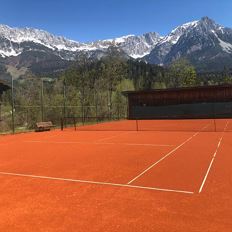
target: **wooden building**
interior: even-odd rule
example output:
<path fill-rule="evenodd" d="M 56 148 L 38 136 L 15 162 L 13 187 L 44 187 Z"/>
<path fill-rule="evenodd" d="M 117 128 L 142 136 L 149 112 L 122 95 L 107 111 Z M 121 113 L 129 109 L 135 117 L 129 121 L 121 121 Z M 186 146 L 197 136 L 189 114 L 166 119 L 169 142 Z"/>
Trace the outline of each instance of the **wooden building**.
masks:
<path fill-rule="evenodd" d="M 161 118 L 161 119 L 170 118 L 228 118 L 232 116 L 232 85 L 224 85 L 222 86 L 208 86 L 192 87 L 169 89 L 162 89 L 142 91 L 126 91 L 122 93 L 128 97 L 128 119 L 150 119 Z"/>

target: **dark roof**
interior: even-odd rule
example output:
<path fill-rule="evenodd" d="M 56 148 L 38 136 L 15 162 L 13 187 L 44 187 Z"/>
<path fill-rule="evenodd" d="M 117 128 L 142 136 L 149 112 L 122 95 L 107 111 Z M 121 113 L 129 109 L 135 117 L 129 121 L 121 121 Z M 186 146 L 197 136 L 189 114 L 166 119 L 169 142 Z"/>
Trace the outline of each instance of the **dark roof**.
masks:
<path fill-rule="evenodd" d="M 206 86 L 186 87 L 177 88 L 159 89 L 144 90 L 130 91 L 125 91 L 121 92 L 125 95 L 136 94 L 156 93 L 163 92 L 167 92 L 188 91 L 197 90 L 195 91 L 202 90 L 209 90 L 213 89 L 217 90 L 222 89 L 232 89 L 232 85 L 228 85 L 230 84 L 226 85 L 222 85 Z"/>
<path fill-rule="evenodd" d="M 10 90 L 10 86 L 5 83 L 4 81 L 0 80 L 0 94 L 4 91 L 8 90 L 9 88 Z"/>

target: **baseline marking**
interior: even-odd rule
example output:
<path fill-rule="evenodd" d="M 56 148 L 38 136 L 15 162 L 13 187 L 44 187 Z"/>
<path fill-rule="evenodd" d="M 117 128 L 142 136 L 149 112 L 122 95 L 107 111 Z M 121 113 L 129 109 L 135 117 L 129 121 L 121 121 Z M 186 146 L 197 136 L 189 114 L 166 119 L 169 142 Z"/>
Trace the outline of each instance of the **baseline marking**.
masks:
<path fill-rule="evenodd" d="M 227 123 L 223 131 L 221 138 L 220 138 L 218 143 L 217 146 L 217 147 L 213 155 L 213 157 L 210 163 L 206 173 L 204 177 L 203 181 L 200 187 L 199 192 L 200 194 L 202 191 L 204 186 L 210 171 L 212 167 L 213 163 L 215 159 L 219 149 L 221 145 L 222 140 L 224 136 L 227 126 L 228 128 L 229 122 L 228 120 Z"/>
<path fill-rule="evenodd" d="M 209 126 L 209 124 L 205 126 L 201 129 L 201 131 L 197 132 L 193 135 L 178 146 L 172 150 L 160 159 L 154 163 L 138 175 L 127 183 L 128 185 L 135 181 L 136 180 L 147 172 L 162 161 L 172 154 L 177 150 L 188 142 L 196 136 L 202 131 L 203 130 L 207 127 Z"/>
<path fill-rule="evenodd" d="M 62 178 L 45 176 L 35 175 L 24 174 L 5 172 L 0 172 L 0 175 L 4 175 L 21 177 L 25 177 L 39 179 L 43 179 L 61 181 L 71 182 L 82 183 L 100 185 L 105 185 L 119 187 L 124 187 L 137 189 L 141 189 L 157 191 L 170 192 L 188 194 L 194 194 L 194 192 L 181 190 L 166 189 L 162 188 L 149 187 L 132 185 L 125 184 L 121 184 L 106 182 L 91 181 L 85 180 L 72 179 L 66 178 Z"/>

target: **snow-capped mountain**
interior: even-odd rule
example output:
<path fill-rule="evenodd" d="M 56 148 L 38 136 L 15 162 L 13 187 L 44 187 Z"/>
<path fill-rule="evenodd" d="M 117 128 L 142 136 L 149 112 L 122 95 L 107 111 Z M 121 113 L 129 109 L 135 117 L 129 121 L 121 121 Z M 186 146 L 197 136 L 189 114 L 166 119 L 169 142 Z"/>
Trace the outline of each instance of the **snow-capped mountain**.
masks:
<path fill-rule="evenodd" d="M 207 68 L 212 67 L 221 63 L 221 66 L 226 66 L 231 63 L 232 59 L 232 29 L 223 27 L 207 17 L 203 17 L 201 20 L 188 23 L 178 27 L 160 41 L 151 52 L 144 58 L 147 62 L 157 64 L 168 64 L 177 59 L 184 57 L 190 60 L 194 64 L 198 67 Z"/>
<path fill-rule="evenodd" d="M 54 54 L 59 56 L 63 59 L 75 59 L 75 55 L 80 52 L 90 52 L 99 50 L 102 51 L 106 51 L 109 47 L 113 46 L 117 47 L 121 49 L 129 56 L 135 58 L 139 58 L 149 54 L 149 53 L 161 39 L 157 33 L 148 33 L 141 36 L 130 35 L 119 38 L 100 41 L 89 43 L 81 43 L 76 41 L 70 40 L 60 36 L 55 36 L 45 31 L 36 29 L 28 28 L 11 28 L 4 25 L 0 25 L 0 56 L 4 57 L 17 56 L 26 51 L 34 51 L 38 50 L 38 45 L 41 50 L 41 46 L 45 47 L 45 50 L 50 49 Z M 34 47 L 28 48 L 25 43 L 29 43 L 35 45 Z"/>
<path fill-rule="evenodd" d="M 158 34 L 154 32 L 152 33 L 147 33 L 143 35 L 139 36 L 132 35 L 126 36 L 120 38 L 102 41 L 100 41 L 100 45 L 104 42 L 108 43 L 108 46 L 112 46 L 112 45 L 120 47 L 123 51 L 131 57 L 136 59 L 139 58 L 143 57 L 151 52 L 152 50 L 158 43 L 162 38 L 159 34 Z"/>
<path fill-rule="evenodd" d="M 163 62 L 164 58 L 168 55 L 171 50 L 171 49 L 178 41 L 184 33 L 188 31 L 197 26 L 198 22 L 199 21 L 195 21 L 193 22 L 187 23 L 182 25 L 171 31 L 171 33 L 161 39 L 156 45 L 150 56 L 148 53 L 148 56 L 146 60 L 151 63 L 159 64 L 163 64 Z"/>
<path fill-rule="evenodd" d="M 188 59 L 199 69 L 221 69 L 225 66 L 232 67 L 232 29 L 223 27 L 207 17 L 203 17 L 202 19 L 184 24 L 171 31 L 168 35 L 161 37 L 158 33 L 152 32 L 141 35 L 132 35 L 124 36 L 119 38 L 103 40 L 87 43 L 83 43 L 67 39 L 61 36 L 56 36 L 46 31 L 30 28 L 12 28 L 5 25 L 0 25 L 0 62 L 11 65 L 18 68 L 24 67 L 29 68 L 33 67 L 42 62 L 49 66 L 50 64 L 55 65 L 58 70 L 65 68 L 70 61 L 76 60 L 83 55 L 88 58 L 93 59 L 98 59 L 116 53 L 126 59 L 132 58 L 146 61 L 153 64 L 166 65 L 177 59 L 184 57 Z"/>

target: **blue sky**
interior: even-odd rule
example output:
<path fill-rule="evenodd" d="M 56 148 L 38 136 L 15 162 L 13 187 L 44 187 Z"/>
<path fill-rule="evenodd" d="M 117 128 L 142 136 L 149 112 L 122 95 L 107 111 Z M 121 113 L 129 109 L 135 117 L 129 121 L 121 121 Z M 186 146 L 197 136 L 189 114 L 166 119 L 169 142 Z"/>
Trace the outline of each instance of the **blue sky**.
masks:
<path fill-rule="evenodd" d="M 228 27 L 232 27 L 232 0 L 153 0 L 10 0 L 0 0 L 0 24 L 6 24 L 15 27 L 33 27 L 46 30 L 57 35 L 62 35 L 68 38 L 84 42 L 117 37 L 129 34 L 142 34 L 146 32 L 154 31 L 164 35 L 177 26 L 184 23 L 201 18 L 203 16 L 208 16 L 220 24 Z"/>

